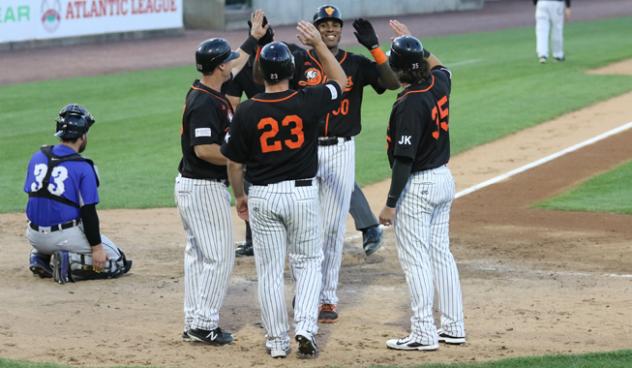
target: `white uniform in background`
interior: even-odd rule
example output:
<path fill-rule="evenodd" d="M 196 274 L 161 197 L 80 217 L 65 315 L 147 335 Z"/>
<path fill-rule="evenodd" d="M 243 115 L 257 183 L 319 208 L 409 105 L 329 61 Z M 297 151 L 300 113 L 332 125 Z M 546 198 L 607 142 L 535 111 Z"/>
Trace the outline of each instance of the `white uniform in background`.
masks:
<path fill-rule="evenodd" d="M 538 0 L 536 6 L 535 16 L 536 22 L 537 55 L 543 63 L 549 56 L 549 36 L 551 41 L 552 56 L 559 61 L 564 60 L 565 56 L 563 46 L 563 33 L 565 13 L 566 1 L 552 0 Z"/>

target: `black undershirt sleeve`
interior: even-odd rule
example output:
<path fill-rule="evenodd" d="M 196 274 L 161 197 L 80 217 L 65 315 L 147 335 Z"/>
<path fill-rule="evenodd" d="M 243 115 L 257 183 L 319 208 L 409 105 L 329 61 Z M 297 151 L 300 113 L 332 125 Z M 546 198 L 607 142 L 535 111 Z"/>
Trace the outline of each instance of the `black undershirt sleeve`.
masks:
<path fill-rule="evenodd" d="M 401 194 L 407 182 L 412 170 L 413 161 L 409 158 L 395 157 L 392 169 L 392 176 L 390 190 L 387 199 L 386 206 L 390 208 L 395 208 Z"/>
<path fill-rule="evenodd" d="M 80 210 L 81 217 L 83 224 L 84 232 L 88 241 L 91 246 L 95 246 L 101 244 L 101 240 L 99 228 L 99 219 L 96 210 L 96 204 L 84 205 Z"/>

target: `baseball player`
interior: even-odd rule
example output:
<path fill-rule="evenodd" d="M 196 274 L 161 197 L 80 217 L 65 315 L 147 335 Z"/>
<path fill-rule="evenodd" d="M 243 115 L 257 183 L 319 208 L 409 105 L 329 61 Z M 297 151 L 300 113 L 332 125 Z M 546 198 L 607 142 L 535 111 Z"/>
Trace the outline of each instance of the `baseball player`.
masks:
<path fill-rule="evenodd" d="M 266 347 L 272 357 L 286 357 L 289 351 L 288 320 L 284 297 L 284 271 L 286 250 L 296 284 L 294 313 L 295 327 L 295 338 L 298 342 L 299 357 L 315 357 L 319 351 L 314 337 L 318 330 L 318 299 L 322 277 L 322 232 L 316 175 L 318 167 L 317 146 L 319 123 L 325 113 L 338 105 L 346 79 L 344 72 L 321 38 L 315 27 L 308 22 L 300 21 L 297 28 L 301 42 L 312 47 L 320 57 L 322 68 L 330 77 L 327 83 L 298 91 L 289 89 L 289 81 L 295 69 L 294 59 L 288 47 L 280 42 L 270 43 L 262 49 L 259 60 L 265 83 L 265 91 L 240 105 L 233 121 L 228 142 L 222 146 L 222 152 L 229 160 L 228 169 L 236 200 L 236 207 L 241 219 L 249 218 L 252 227 L 255 259 L 259 283 L 258 292 L 266 335 Z M 249 197 L 243 191 L 244 165 L 246 169 L 245 178 L 251 184 Z"/>
<path fill-rule="evenodd" d="M 339 106 L 328 112 L 321 122 L 318 144 L 320 193 L 319 192 L 324 224 L 324 240 L 323 283 L 320 299 L 319 321 L 325 323 L 334 323 L 338 317 L 337 308 L 338 298 L 336 293 L 338 284 L 347 214 L 354 185 L 355 157 L 355 146 L 353 137 L 361 131 L 361 106 L 364 86 L 371 85 L 377 93 L 383 93 L 385 88 L 394 89 L 399 88 L 399 83 L 387 62 L 387 58 L 379 46 L 378 38 L 370 22 L 360 19 L 354 21 L 355 35 L 359 42 L 370 50 L 375 61 L 371 61 L 365 57 L 339 49 L 343 23 L 341 11 L 333 5 L 324 5 L 319 8 L 313 18 L 313 23 L 319 31 L 324 42 L 342 66 L 347 76 L 347 81 Z M 296 82 L 299 87 L 303 87 L 319 85 L 330 78 L 323 69 L 320 59 L 321 55 L 309 50 L 301 54 L 296 53 L 299 72 Z M 367 250 L 369 254 L 377 248 Z"/>
<path fill-rule="evenodd" d="M 227 190 L 226 160 L 219 150 L 233 115 L 231 104 L 220 92 L 221 85 L 243 68 L 250 54 L 254 54 L 258 38 L 262 37 L 266 30 L 262 24 L 263 12 L 257 11 L 250 17 L 253 25 L 250 35 L 240 48 L 240 52 L 232 51 L 227 41 L 220 38 L 213 38 L 202 42 L 196 52 L 196 66 L 203 78 L 194 82 L 187 94 L 182 120 L 181 135 L 182 158 L 179 165 L 179 173 L 175 182 L 175 198 L 186 235 L 186 244 L 184 262 L 185 295 L 184 300 L 184 324 L 183 341 L 191 340 L 216 345 L 224 345 L 233 342 L 233 335 L 219 328 L 219 311 L 222 306 L 234 262 L 230 213 L 230 196 Z"/>
<path fill-rule="evenodd" d="M 349 211 L 354 220 L 356 229 L 362 232 L 363 236 L 363 248 L 367 256 L 372 254 L 379 249 L 382 241 L 382 229 L 379 225 L 377 218 L 373 213 L 360 187 L 355 183 L 351 199 Z M 231 103 L 235 110 L 240 103 L 242 94 L 245 94 L 248 99 L 252 98 L 255 94 L 263 92 L 264 88 L 263 84 L 255 83 L 252 72 L 252 66 L 254 62 L 254 54 L 249 59 L 247 64 L 241 72 L 234 78 L 225 83 L 222 87 L 222 91 Z M 246 229 L 245 240 L 237 243 L 236 256 L 252 256 L 254 253 L 252 243 L 252 236 L 250 226 L 248 221 L 246 221 Z M 266 35 L 259 40 L 259 46 L 262 47 L 273 40 L 274 34 L 272 27 L 269 27 Z M 286 44 L 292 53 L 304 51 L 295 44 Z M 249 184 L 245 183 L 246 194 L 248 194 Z M 264 26 L 268 21 L 264 18 Z"/>
<path fill-rule="evenodd" d="M 92 115 L 82 106 L 75 104 L 68 104 L 62 108 L 56 121 L 56 135 L 62 143 L 52 146 L 44 146 L 32 156 L 28 166 L 24 188 L 29 197 L 26 210 L 28 221 L 26 236 L 33 248 L 30 257 L 30 271 L 42 278 L 52 278 L 58 283 L 63 284 L 70 281 L 93 279 L 114 278 L 126 273 L 130 270 L 132 263 L 112 241 L 100 233 L 99 219 L 95 208 L 99 201 L 98 191 L 99 181 L 96 169 L 92 161 L 81 156 L 87 145 L 87 132 L 95 121 Z"/>
<path fill-rule="evenodd" d="M 563 46 L 563 32 L 565 17 L 568 21 L 571 15 L 571 0 L 532 0 L 536 8 L 535 12 L 536 28 L 536 49 L 538 57 L 540 63 L 546 63 L 549 55 L 549 38 L 551 36 L 553 56 L 557 61 L 565 61 L 565 56 Z"/>
<path fill-rule="evenodd" d="M 393 106 L 387 131 L 387 152 L 392 171 L 392 180 L 386 204 L 380 214 L 380 222 L 386 226 L 394 224 L 400 263 L 405 274 L 411 297 L 411 333 L 405 338 L 387 340 L 387 348 L 402 350 L 437 350 L 440 341 L 450 344 L 464 344 L 465 339 L 462 298 L 457 267 L 449 248 L 449 225 L 450 209 L 455 193 L 455 183 L 447 165 L 450 155 L 449 124 L 449 103 L 451 88 L 451 74 L 434 55 L 425 52 L 419 40 L 410 35 L 406 26 L 396 21 L 391 21 L 391 26 L 400 36 L 393 41 L 388 61 L 404 87 Z M 436 329 L 433 317 L 433 300 L 436 288 L 438 296 L 438 308 L 441 314 L 441 330 Z"/>

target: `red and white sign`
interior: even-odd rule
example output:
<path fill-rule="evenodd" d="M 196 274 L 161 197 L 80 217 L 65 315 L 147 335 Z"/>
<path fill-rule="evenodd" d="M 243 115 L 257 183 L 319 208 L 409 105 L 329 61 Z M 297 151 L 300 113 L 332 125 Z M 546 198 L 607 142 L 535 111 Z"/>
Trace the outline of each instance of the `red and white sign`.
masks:
<path fill-rule="evenodd" d="M 6 0 L 2 0 L 0 8 L 0 43 L 69 37 L 135 31 L 179 28 L 183 27 L 182 16 L 182 0 Z"/>

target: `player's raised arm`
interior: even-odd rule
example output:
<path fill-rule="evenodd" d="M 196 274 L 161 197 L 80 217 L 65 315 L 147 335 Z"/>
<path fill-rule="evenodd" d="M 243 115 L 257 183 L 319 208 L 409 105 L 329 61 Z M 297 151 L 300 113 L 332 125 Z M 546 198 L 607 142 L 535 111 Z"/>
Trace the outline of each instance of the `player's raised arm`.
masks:
<path fill-rule="evenodd" d="M 379 75 L 378 83 L 385 88 L 392 90 L 398 89 L 400 85 L 397 77 L 388 64 L 388 59 L 384 52 L 380 49 L 377 35 L 372 25 L 369 21 L 362 18 L 358 18 L 352 23 L 355 30 L 354 34 L 359 42 L 368 49 L 376 62 Z"/>
<path fill-rule="evenodd" d="M 397 37 L 407 35 L 412 35 L 409 29 L 405 24 L 400 22 L 397 20 L 390 20 L 389 25 Z M 439 65 L 443 65 L 439 59 L 435 55 L 431 53 L 424 47 L 424 57 L 427 61 L 429 65 L 429 70 L 431 70 L 435 67 Z"/>
<path fill-rule="evenodd" d="M 251 14 L 251 24 L 252 24 L 249 37 L 243 42 L 239 49 L 240 55 L 232 64 L 232 71 L 233 75 L 237 75 L 246 64 L 250 55 L 255 55 L 257 48 L 257 44 L 260 39 L 265 36 L 269 27 L 266 23 L 264 26 L 265 13 L 259 9 Z"/>
<path fill-rule="evenodd" d="M 340 87 L 342 91 L 346 85 L 347 77 L 340 64 L 332 53 L 322 39 L 320 32 L 316 29 L 314 25 L 306 21 L 300 21 L 297 26 L 298 35 L 297 36 L 300 41 L 307 46 L 311 46 L 316 52 L 322 64 L 324 73 L 328 78 L 328 79 L 336 82 Z"/>

